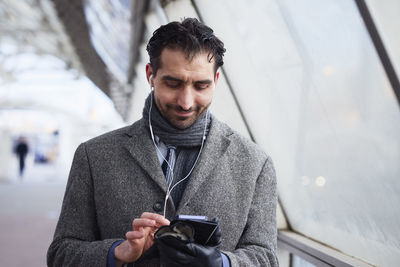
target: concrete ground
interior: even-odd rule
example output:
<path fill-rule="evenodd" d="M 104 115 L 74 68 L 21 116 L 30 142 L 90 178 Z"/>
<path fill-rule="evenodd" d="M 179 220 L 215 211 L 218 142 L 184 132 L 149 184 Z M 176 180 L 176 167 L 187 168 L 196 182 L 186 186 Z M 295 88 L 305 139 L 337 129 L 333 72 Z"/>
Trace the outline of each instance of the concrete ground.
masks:
<path fill-rule="evenodd" d="M 60 210 L 65 187 L 67 174 L 62 173 L 60 174 L 55 166 L 46 164 L 35 164 L 27 167 L 26 172 L 22 179 L 16 175 L 10 175 L 10 179 L 0 182 L 0 266 L 25 266 L 38 267 L 46 266 L 46 253 L 52 239 Z M 14 173 L 18 173 L 16 169 Z"/>

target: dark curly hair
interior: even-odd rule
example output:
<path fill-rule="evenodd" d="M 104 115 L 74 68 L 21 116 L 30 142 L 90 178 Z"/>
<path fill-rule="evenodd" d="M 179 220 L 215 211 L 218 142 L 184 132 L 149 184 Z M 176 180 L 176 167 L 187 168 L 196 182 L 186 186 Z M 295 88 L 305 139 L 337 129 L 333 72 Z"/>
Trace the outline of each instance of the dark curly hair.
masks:
<path fill-rule="evenodd" d="M 194 18 L 187 18 L 180 22 L 171 22 L 158 28 L 154 32 L 147 45 L 146 49 L 148 52 L 150 58 L 150 62 L 154 75 L 156 75 L 157 71 L 160 67 L 160 57 L 163 49 L 166 48 L 182 50 L 190 61 L 197 53 L 205 51 L 209 53 L 208 56 L 209 63 L 214 57 L 215 63 L 214 70 L 215 74 L 219 67 L 223 65 L 223 56 L 226 50 L 225 50 L 223 42 L 215 36 L 212 29 Z"/>

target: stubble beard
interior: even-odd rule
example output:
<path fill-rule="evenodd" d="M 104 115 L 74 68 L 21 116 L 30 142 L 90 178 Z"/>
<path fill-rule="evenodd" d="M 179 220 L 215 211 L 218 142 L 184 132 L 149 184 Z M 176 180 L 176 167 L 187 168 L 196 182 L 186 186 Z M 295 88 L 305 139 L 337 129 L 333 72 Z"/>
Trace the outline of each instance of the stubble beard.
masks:
<path fill-rule="evenodd" d="M 173 126 L 178 129 L 183 130 L 188 128 L 196 122 L 207 110 L 211 104 L 212 103 L 210 103 L 205 106 L 200 107 L 198 106 L 194 108 L 194 113 L 192 116 L 188 117 L 180 117 L 173 114 L 174 111 L 177 110 L 182 111 L 182 109 L 178 106 L 171 104 L 167 104 L 163 107 L 156 99 L 156 104 L 160 112 L 164 119 L 165 119 Z M 192 112 L 192 109 L 188 110 Z"/>

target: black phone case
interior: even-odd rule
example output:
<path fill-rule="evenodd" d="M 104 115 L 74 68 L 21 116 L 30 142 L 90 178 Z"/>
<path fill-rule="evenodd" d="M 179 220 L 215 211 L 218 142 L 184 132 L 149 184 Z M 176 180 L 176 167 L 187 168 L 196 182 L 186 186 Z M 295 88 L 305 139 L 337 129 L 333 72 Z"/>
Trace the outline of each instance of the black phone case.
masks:
<path fill-rule="evenodd" d="M 212 237 L 215 233 L 218 223 L 217 221 L 198 220 L 190 219 L 176 219 L 171 222 L 171 225 L 175 223 L 176 222 L 182 222 L 186 223 L 190 225 L 194 228 L 194 239 L 196 243 L 203 245 L 207 245 L 208 242 Z"/>

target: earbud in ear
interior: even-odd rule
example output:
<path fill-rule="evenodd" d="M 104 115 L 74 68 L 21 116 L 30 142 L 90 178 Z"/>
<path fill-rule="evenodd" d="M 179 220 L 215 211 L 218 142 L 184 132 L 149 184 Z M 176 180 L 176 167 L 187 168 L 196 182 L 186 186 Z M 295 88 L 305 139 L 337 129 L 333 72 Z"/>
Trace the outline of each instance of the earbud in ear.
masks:
<path fill-rule="evenodd" d="M 151 92 L 152 90 L 153 92 L 154 88 L 152 84 L 152 73 L 149 77 L 149 83 Z"/>

